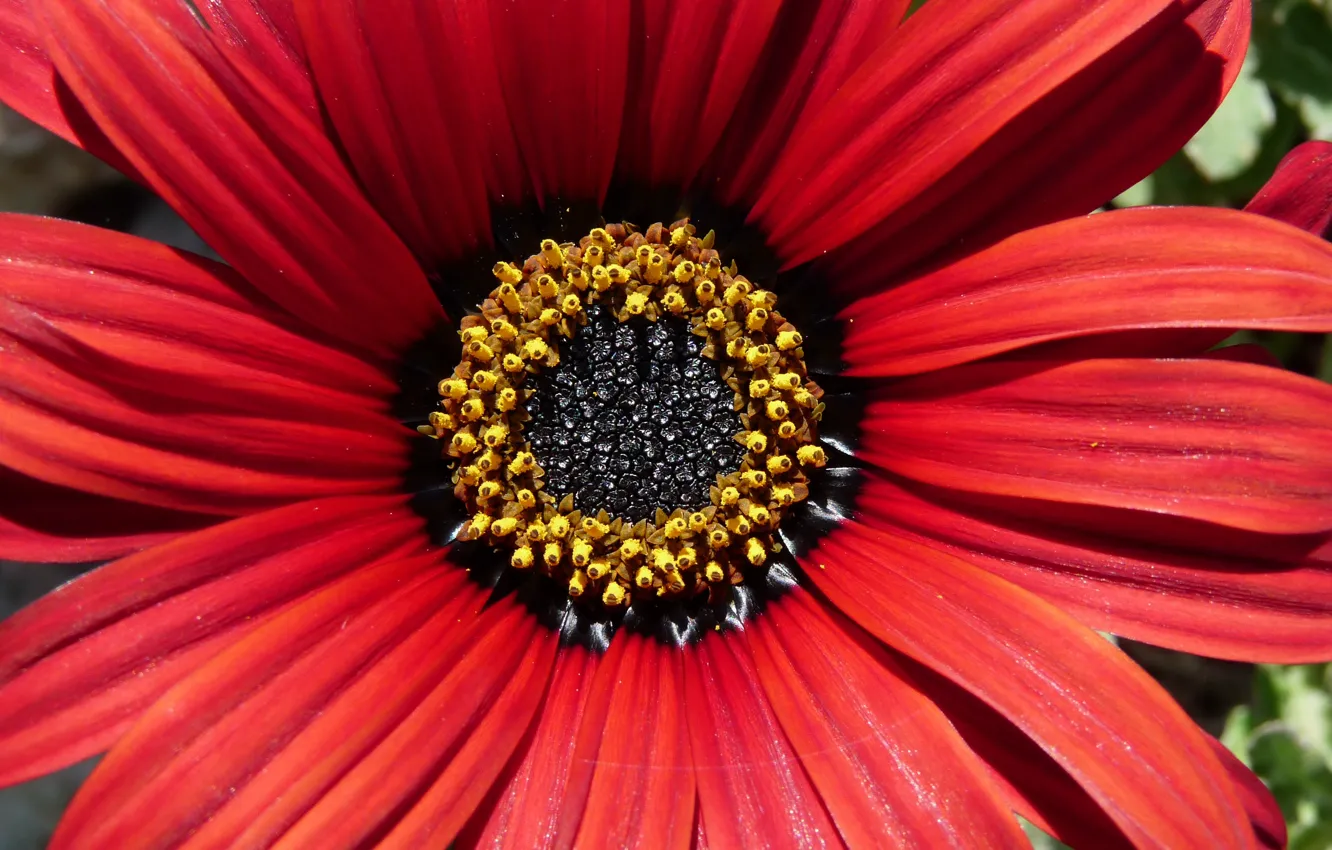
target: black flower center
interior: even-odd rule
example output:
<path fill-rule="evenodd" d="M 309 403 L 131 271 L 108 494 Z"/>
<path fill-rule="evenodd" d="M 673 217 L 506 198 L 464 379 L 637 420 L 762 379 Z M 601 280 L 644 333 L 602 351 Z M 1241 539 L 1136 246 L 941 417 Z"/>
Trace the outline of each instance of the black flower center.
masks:
<path fill-rule="evenodd" d="M 585 513 L 607 512 L 634 522 L 651 518 L 661 506 L 697 511 L 710 503 L 709 491 L 718 478 L 739 470 L 746 451 L 734 437 L 744 431 L 734 404 L 735 394 L 721 378 L 716 362 L 701 357 L 703 342 L 683 319 L 668 317 L 651 324 L 640 317 L 621 323 L 605 309 L 595 305 L 587 310 L 587 321 L 564 346 L 560 365 L 539 375 L 527 406 L 532 418 L 525 431 L 537 460 L 546 473 L 547 490 L 558 499 L 572 494 L 575 507 Z"/>

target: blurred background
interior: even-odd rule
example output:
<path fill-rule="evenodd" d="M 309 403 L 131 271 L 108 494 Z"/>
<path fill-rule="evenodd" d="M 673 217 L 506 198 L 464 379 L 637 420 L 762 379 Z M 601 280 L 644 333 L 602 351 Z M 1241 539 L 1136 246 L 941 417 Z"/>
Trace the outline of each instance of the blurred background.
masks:
<path fill-rule="evenodd" d="M 1305 139 L 1332 140 L 1332 0 L 1256 0 L 1253 39 L 1239 80 L 1218 113 L 1185 148 L 1157 172 L 1113 201 L 1115 207 L 1149 204 L 1243 206 L 1271 174 L 1281 157 Z M 1211 660 L 1122 641 L 1121 646 L 1163 684 L 1204 728 L 1218 736 L 1272 787 L 1288 820 L 1293 850 L 1332 850 L 1332 665 L 1288 667 L 1256 666 Z M 97 161 L 0 106 L 0 210 L 60 216 L 121 230 L 196 251 L 208 252 L 195 235 L 157 199 Z M 36 781 L 0 791 L 0 850 L 38 850 L 45 847 L 57 818 L 93 764 L 88 762 Z M 1264 344 L 1289 368 L 1332 382 L 1332 345 L 1327 337 L 1295 334 L 1244 334 L 1242 340 Z M 40 566 L 0 561 L 0 618 L 81 572 L 78 568 Z M 1062 846 L 1031 830 L 1033 843 L 1040 850 Z"/>

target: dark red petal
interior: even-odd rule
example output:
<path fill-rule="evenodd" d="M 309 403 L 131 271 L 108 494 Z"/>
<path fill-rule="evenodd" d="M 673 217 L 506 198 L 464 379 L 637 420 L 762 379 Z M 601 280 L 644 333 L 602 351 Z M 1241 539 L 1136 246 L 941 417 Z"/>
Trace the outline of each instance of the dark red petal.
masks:
<path fill-rule="evenodd" d="M 1272 177 L 1244 209 L 1248 211 L 1276 219 L 1300 228 L 1320 237 L 1332 236 L 1332 143 L 1323 141 L 1311 141 L 1300 145 L 1283 158 Z"/>
<path fill-rule="evenodd" d="M 628 182 L 683 187 L 692 180 L 722 135 L 765 49 L 771 49 L 768 41 L 783 4 L 780 0 L 739 0 L 729 3 L 644 3 L 641 26 L 634 28 L 629 93 L 618 166 Z"/>
<path fill-rule="evenodd" d="M 629 64 L 630 3 L 601 0 L 562 0 L 558 3 L 481 3 L 473 1 L 468 14 L 484 5 L 489 8 L 494 44 L 489 61 L 497 63 L 510 122 L 539 201 L 545 206 L 562 200 L 601 201 L 613 172 L 622 125 Z"/>
<path fill-rule="evenodd" d="M 681 721 L 688 726 L 697 785 L 700 818 L 705 820 L 709 843 L 721 847 L 786 847 L 841 846 L 840 837 L 763 692 L 748 649 L 726 635 L 709 634 L 696 646 L 684 651 L 685 696 Z"/>
<path fill-rule="evenodd" d="M 602 736 L 575 846 L 605 848 L 688 848 L 693 837 L 695 783 L 686 728 L 690 717 L 681 711 L 684 702 L 681 653 L 676 649 L 634 633 L 615 637 L 615 644 L 600 668 L 592 689 L 610 691 L 610 698 L 603 718 L 589 717 L 587 723 L 599 725 Z"/>
<path fill-rule="evenodd" d="M 201 531 L 100 568 L 57 589 L 0 624 L 0 783 L 18 782 L 87 757 L 113 743 L 143 709 L 194 668 L 253 628 L 270 612 L 350 570 L 397 552 L 417 550 L 423 545 L 419 523 L 400 498 L 330 499 L 268 512 Z"/>
<path fill-rule="evenodd" d="M 1238 69 L 1248 40 L 1250 3 L 1219 0 L 1187 3 L 1164 0 L 1042 0 L 1022 3 L 934 0 L 917 12 L 817 114 L 806 114 L 755 209 L 755 218 L 789 266 L 812 259 L 856 239 L 832 277 L 851 292 L 880 285 L 889 275 L 961 238 L 972 248 L 1042 223 L 1089 212 L 1155 169 L 1186 142 L 1216 108 Z"/>
<path fill-rule="evenodd" d="M 1206 359 L 1249 363 L 1259 365 L 1277 368 L 1282 368 L 1281 362 L 1269 349 L 1258 343 L 1243 343 L 1226 346 L 1212 351 L 1204 352 L 1201 356 Z"/>
<path fill-rule="evenodd" d="M 100 125 L 156 192 L 169 202 L 203 238 L 251 282 L 285 308 L 360 350 L 387 357 L 417 340 L 443 317 L 419 266 L 365 200 L 316 120 L 254 66 L 229 52 L 223 40 L 183 11 L 177 0 L 43 0 L 39 17 L 56 67 Z"/>
<path fill-rule="evenodd" d="M 1229 779 L 1201 733 L 1159 686 L 1108 642 L 1036 596 L 953 557 L 848 521 L 802 561 L 813 582 L 836 604 L 879 639 L 960 684 L 1007 717 L 1071 773 L 1137 845 L 1178 848 L 1251 847 L 1253 834 Z"/>
<path fill-rule="evenodd" d="M 500 98 L 497 68 L 514 45 L 496 45 L 490 37 L 488 15 L 474 5 L 406 0 L 296 0 L 296 10 L 323 104 L 357 175 L 376 206 L 422 260 L 433 266 L 461 258 L 490 240 L 489 188 L 497 201 L 507 192 L 510 203 L 521 199 L 523 167 Z M 500 179 L 488 183 L 488 173 Z"/>
<path fill-rule="evenodd" d="M 910 0 L 812 0 L 783 3 L 758 65 L 715 152 L 706 177 L 709 188 L 722 203 L 745 208 L 752 204 L 802 113 L 814 113 L 857 71 L 868 56 L 893 33 L 903 18 Z"/>
<path fill-rule="evenodd" d="M 435 688 L 372 749 L 347 770 L 280 839 L 274 847 L 353 848 L 388 831 L 377 847 L 423 847 L 423 834 L 431 833 L 431 843 L 446 845 L 483 798 L 519 740 L 523 738 L 546 690 L 559 636 L 539 624 L 523 608 L 508 601 L 496 607 L 511 615 L 455 653 L 453 666 Z M 354 730 L 354 724 L 344 723 L 344 731 Z"/>
<path fill-rule="evenodd" d="M 190 848 L 269 847 L 343 777 L 413 715 L 456 666 L 472 651 L 484 653 L 494 638 L 487 636 L 520 628 L 523 613 L 510 604 L 501 604 L 481 613 L 488 593 L 477 585 L 461 584 L 449 600 L 440 604 L 427 622 L 348 683 L 315 714 L 302 718 L 280 745 L 265 754 L 263 768 L 247 778 L 228 799 L 217 801 L 217 806 L 184 846 Z"/>
<path fill-rule="evenodd" d="M 1127 511 L 1063 517 L 1050 502 L 963 498 L 958 493 L 925 487 L 905 487 L 877 476 L 868 480 L 857 505 L 860 518 L 867 524 L 948 552 L 1044 597 L 1092 628 L 1187 652 L 1223 658 L 1274 663 L 1306 663 L 1332 656 L 1332 543 L 1321 537 L 1291 538 L 1232 531 L 1172 517 L 1159 518 L 1175 528 L 1171 537 L 1134 540 L 1129 537 L 1134 519 Z"/>
<path fill-rule="evenodd" d="M 1208 360 L 1104 360 L 1067 363 L 993 362 L 961 366 L 904 381 L 867 408 L 863 456 L 875 464 L 923 482 L 970 491 L 1153 511 L 1271 533 L 1312 533 L 1332 528 L 1332 445 L 1327 428 L 1332 419 L 1332 387 L 1309 378 L 1251 364 Z"/>
<path fill-rule="evenodd" d="M 471 824 L 457 840 L 461 846 L 538 850 L 568 845 L 574 835 L 586 804 L 603 730 L 610 717 L 607 713 L 613 685 L 596 671 L 614 663 L 613 658 L 624 653 L 625 641 L 615 641 L 604 656 L 575 645 L 561 647 L 551 679 L 551 687 L 524 752 L 517 754 L 508 774 L 497 784 L 483 820 Z"/>
<path fill-rule="evenodd" d="M 775 712 L 805 770 L 813 782 L 847 846 L 943 847 L 948 846 L 1029 847 L 1004 799 L 988 780 L 983 766 L 933 704 L 903 677 L 896 662 L 864 633 L 850 634 L 804 591 L 794 591 L 759 616 L 743 637 L 754 652 L 755 668 Z"/>
<path fill-rule="evenodd" d="M 101 846 L 176 847 L 188 828 L 178 822 L 215 804 L 229 794 L 229 784 L 208 782 L 209 776 L 228 781 L 238 762 L 286 732 L 280 698 L 273 702 L 271 683 L 285 680 L 292 669 L 321 668 L 318 674 L 289 691 L 293 703 L 334 686 L 351 671 L 335 661 L 338 649 L 362 657 L 377 650 L 375 626 L 384 626 L 390 641 L 414 611 L 400 618 L 391 609 L 407 611 L 403 599 L 423 586 L 418 579 L 436 558 L 430 555 L 362 567 L 311 594 L 241 639 L 158 699 L 105 757 L 69 806 L 51 842 L 52 849 Z M 238 702 L 248 708 L 267 705 L 278 707 L 271 726 L 250 714 L 247 725 L 233 730 L 222 724 L 225 735 L 214 737 L 214 727 Z M 178 758 L 192 765 L 198 789 L 183 788 Z M 161 771 L 164 762 L 173 762 L 175 770 Z"/>
<path fill-rule="evenodd" d="M 1280 222 L 1230 210 L 1142 208 L 1073 219 L 1024 232 L 893 289 L 859 299 L 840 314 L 846 322 L 845 357 L 855 375 L 904 375 L 940 368 L 1055 339 L 1115 331 L 1198 326 L 1317 332 L 1332 330 L 1332 246 Z"/>
<path fill-rule="evenodd" d="M 0 466 L 0 491 L 8 496 L 0 506 L 0 558 L 41 563 L 82 563 L 111 559 L 166 541 L 216 521 L 213 517 L 166 510 L 96 496 L 45 483 Z"/>

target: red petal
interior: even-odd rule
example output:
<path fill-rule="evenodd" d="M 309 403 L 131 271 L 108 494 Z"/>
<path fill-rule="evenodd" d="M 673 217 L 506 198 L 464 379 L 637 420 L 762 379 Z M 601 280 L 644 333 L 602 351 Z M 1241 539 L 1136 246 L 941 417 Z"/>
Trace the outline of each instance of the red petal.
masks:
<path fill-rule="evenodd" d="M 482 652 L 492 639 L 488 635 L 520 627 L 524 613 L 506 602 L 478 615 L 488 594 L 480 588 L 465 584 L 416 631 L 368 667 L 355 681 L 350 682 L 315 714 L 297 721 L 305 724 L 265 756 L 266 763 L 215 809 L 184 846 L 190 848 L 269 847 L 343 777 L 403 725 L 469 652 Z"/>
<path fill-rule="evenodd" d="M 130 176 L 136 176 L 134 170 L 103 134 L 56 73 L 43 45 L 41 35 L 29 9 L 31 0 L 0 0 L 0 101 L 59 136 L 87 150 Z"/>
<path fill-rule="evenodd" d="M 875 464 L 926 483 L 985 493 L 1155 511 L 1263 532 L 1306 533 L 1332 529 L 1332 445 L 1327 428 L 1332 419 L 1332 387 L 1308 378 L 1251 364 L 1201 360 L 1103 360 L 1068 363 L 992 362 L 957 367 L 905 381 L 867 410 L 865 443 L 860 453 Z"/>
<path fill-rule="evenodd" d="M 111 345 L 129 368 L 164 367 L 153 346 L 176 345 L 168 366 L 183 358 L 182 369 L 212 368 L 214 372 L 184 372 L 177 380 L 212 381 L 207 391 L 264 390 L 263 384 L 274 383 L 286 394 L 301 392 L 309 403 L 318 400 L 338 405 L 340 416 L 349 408 L 391 397 L 398 390 L 393 376 L 317 340 L 314 331 L 275 307 L 229 267 L 148 240 L 61 220 L 1 213 L 0 296 L 5 300 L 4 329 L 33 341 L 53 327 L 88 345 Z M 205 358 L 222 360 L 226 363 L 201 363 Z M 218 384 L 222 377 L 232 378 L 232 384 Z"/>
<path fill-rule="evenodd" d="M 79 376 L 85 358 L 61 356 L 61 352 L 24 345 L 0 331 L 9 351 L 6 385 L 0 388 L 0 462 L 37 479 L 101 495 L 184 511 L 236 515 L 325 495 L 389 492 L 398 489 L 407 459 L 407 432 L 387 416 L 356 417 L 374 424 L 359 431 L 352 420 L 321 424 L 300 418 L 297 411 L 273 411 L 277 417 L 254 412 L 251 403 L 263 399 L 222 395 L 218 404 Z M 328 412 L 317 407 L 304 407 L 305 416 L 323 418 Z M 169 408 L 161 412 L 150 410 L 153 403 Z M 165 388 L 191 390 L 188 386 L 167 384 Z"/>
<path fill-rule="evenodd" d="M 117 796 L 114 808 L 87 814 L 96 824 L 96 835 L 109 846 L 177 847 L 269 761 L 276 749 L 293 737 L 342 690 L 405 640 L 466 581 L 460 570 L 432 571 L 402 582 L 387 596 L 331 624 L 326 637 L 261 686 L 250 680 L 259 657 L 253 652 L 240 659 L 238 650 L 220 654 L 217 665 L 206 665 L 166 696 L 163 702 L 197 704 L 201 691 L 210 694 L 209 711 L 227 710 L 202 730 L 190 719 L 180 720 L 179 713 L 154 706 L 146 715 L 142 727 L 132 730 L 125 746 L 112 751 L 121 760 L 97 775 L 98 788 L 122 785 L 128 773 L 149 777 L 128 797 Z M 422 563 L 433 566 L 436 556 L 426 556 Z"/>
<path fill-rule="evenodd" d="M 948 846 L 1029 847 L 1006 803 L 986 777 L 983 765 L 959 738 L 945 717 L 902 675 L 895 661 L 864 633 L 850 634 L 801 590 L 771 606 L 743 635 L 754 651 L 756 671 L 785 732 L 848 846 L 944 847 Z"/>
<path fill-rule="evenodd" d="M 618 166 L 629 181 L 679 187 L 689 184 L 721 137 L 765 49 L 782 5 L 781 0 L 739 0 L 729 3 L 671 3 L 643 9 L 642 33 L 636 31 L 630 92 Z"/>
<path fill-rule="evenodd" d="M 539 201 L 548 205 L 558 200 L 602 200 L 613 172 L 622 124 L 629 64 L 630 3 L 599 0 L 562 0 L 558 3 L 488 3 L 494 40 L 492 60 L 498 67 L 512 127 Z"/>
<path fill-rule="evenodd" d="M 1051 340 L 1113 331 L 1196 326 L 1318 332 L 1332 331 L 1332 246 L 1278 222 L 1228 210 L 1143 208 L 1074 219 L 1028 231 L 888 291 L 859 299 L 841 314 L 846 323 L 845 355 L 854 375 L 903 375 L 936 369 Z"/>
<path fill-rule="evenodd" d="M 1070 776 L 1030 739 L 992 709 L 940 675 L 907 660 L 908 670 L 924 691 L 943 710 L 965 740 L 990 767 L 996 782 L 1007 792 L 1014 810 L 1063 842 L 1075 847 L 1126 848 L 1131 846 L 1107 816 Z M 1249 817 L 1258 847 L 1280 850 L 1286 846 L 1285 819 L 1267 787 L 1214 737 L 1203 736 L 1232 780 Z"/>
<path fill-rule="evenodd" d="M 1075 847 L 1093 847 L 1099 850 L 1127 850 L 1133 846 L 1110 817 L 1070 774 L 1025 733 L 993 708 L 943 676 L 909 658 L 898 656 L 899 662 L 921 690 L 945 715 L 956 731 L 986 766 L 991 781 L 1004 795 L 1013 811 L 1065 843 Z"/>
<path fill-rule="evenodd" d="M 27 0 L 0 0 L 0 93 L 0 100 L 63 138 L 86 149 L 132 177 L 143 180 L 114 147 L 55 72 Z M 226 4 L 209 3 L 194 7 L 193 12 L 203 16 L 216 35 L 217 43 L 229 54 L 253 64 L 257 70 L 271 79 L 289 96 L 315 116 L 316 104 L 304 64 L 297 52 L 290 9 L 286 7 L 287 0 L 264 0 L 262 8 L 252 0 Z M 183 4 L 159 7 L 158 12 L 174 13 L 176 25 L 187 20 L 192 10 Z"/>
<path fill-rule="evenodd" d="M 1234 782 L 1242 802 L 1249 816 L 1258 846 L 1272 850 L 1286 850 L 1288 838 L 1285 818 L 1272 793 L 1260 779 L 1218 740 L 1209 737 L 1208 743 Z"/>
<path fill-rule="evenodd" d="M 473 6 L 406 0 L 297 0 L 296 9 L 323 102 L 356 173 L 375 204 L 422 259 L 432 266 L 459 259 L 490 240 L 489 185 L 497 201 L 507 193 L 509 202 L 519 201 L 523 192 L 522 164 L 500 99 L 497 66 L 506 48 L 493 44 L 486 12 Z"/>
<path fill-rule="evenodd" d="M 420 830 L 434 830 L 430 842 L 446 845 L 478 804 L 526 730 L 544 694 L 553 665 L 558 635 L 540 625 L 523 609 L 508 602 L 500 609 L 511 615 L 455 652 L 453 668 L 419 705 L 337 781 L 273 846 L 280 848 L 319 846 L 325 848 L 359 847 L 371 837 L 392 830 L 379 846 L 422 846 Z M 344 722 L 344 732 L 355 727 Z"/>
<path fill-rule="evenodd" d="M 1283 158 L 1274 176 L 1248 205 L 1245 210 L 1282 221 L 1324 238 L 1332 234 L 1332 145 L 1322 142 L 1307 142 Z M 1130 332 L 1106 335 L 1099 347 L 1094 339 L 1068 339 L 1061 349 L 1046 351 L 1046 356 L 1057 359 L 1072 359 L 1101 356 L 1195 356 L 1224 341 L 1231 333 L 1229 328 L 1216 331 L 1203 330 Z M 1270 356 L 1266 359 L 1275 365 L 1275 359 Z M 1232 350 L 1226 357 L 1239 353 Z M 1265 362 L 1252 358 L 1249 362 Z"/>
<path fill-rule="evenodd" d="M 1160 0 L 1044 0 L 1020 3 L 935 0 L 917 12 L 817 114 L 805 115 L 754 212 L 788 266 L 807 261 L 854 239 L 859 239 L 834 278 L 852 290 L 879 284 L 885 276 L 963 237 L 972 247 L 1039 224 L 1091 211 L 1159 166 L 1213 113 L 1237 71 L 1248 39 L 1249 3 L 1220 0 L 1189 4 Z"/>
<path fill-rule="evenodd" d="M 429 841 L 452 840 L 471 816 L 498 777 L 505 762 L 529 729 L 548 689 L 558 643 L 557 633 L 544 630 L 532 638 L 518 669 L 509 671 L 510 681 L 486 711 L 486 716 L 472 728 L 461 748 L 452 758 L 443 773 L 406 814 L 380 846 L 410 850 L 424 846 Z"/>
<path fill-rule="evenodd" d="M 759 63 L 713 158 L 706 183 L 722 204 L 750 207 L 802 114 L 811 114 L 827 102 L 901 23 L 910 0 L 814 0 L 783 3 Z"/>
<path fill-rule="evenodd" d="M 680 650 L 635 634 L 618 635 L 593 684 L 594 691 L 610 691 L 609 704 L 603 717 L 588 717 L 588 721 L 603 732 L 595 758 L 595 768 L 575 846 L 614 848 L 688 848 L 693 837 L 695 785 L 686 728 L 688 716 L 682 716 L 683 688 Z"/>
<path fill-rule="evenodd" d="M 81 563 L 111 559 L 164 542 L 213 522 L 215 518 L 154 508 L 92 495 L 48 484 L 0 466 L 0 488 L 8 497 L 0 508 L 0 557 L 12 560 L 45 563 Z"/>
<path fill-rule="evenodd" d="M 1141 541 L 1128 538 L 1135 517 L 1122 511 L 1063 517 L 1048 503 L 1031 500 L 974 500 L 933 488 L 905 488 L 883 478 L 868 480 L 857 504 L 864 522 L 955 555 L 1044 597 L 1092 628 L 1183 651 L 1216 657 L 1275 663 L 1307 663 L 1332 656 L 1332 544 L 1321 538 L 1292 538 L 1237 532 L 1171 517 L 1160 518 L 1174 528 L 1169 538 L 1148 526 Z"/>
<path fill-rule="evenodd" d="M 1252 834 L 1229 779 L 1198 729 L 1154 682 L 1108 642 L 1033 595 L 948 555 L 849 522 L 802 561 L 815 584 L 862 626 L 893 647 L 955 681 L 995 708 L 1039 744 L 1079 781 L 1136 844 L 1177 848 L 1243 847 L 1252 845 Z"/>
<path fill-rule="evenodd" d="M 201 236 L 248 279 L 285 308 L 361 350 L 387 357 L 415 341 L 442 318 L 439 305 L 412 257 L 364 199 L 319 125 L 285 92 L 252 65 L 229 53 L 224 41 L 190 17 L 176 0 L 96 0 L 49 0 L 41 5 L 41 21 L 56 67 L 115 144 L 142 173 L 151 187 L 172 205 Z"/>
<path fill-rule="evenodd" d="M 403 468 L 408 432 L 387 413 L 395 383 L 363 362 L 283 328 L 292 321 L 266 305 L 226 268 L 143 240 L 47 219 L 1 216 L 0 230 L 7 239 L 0 271 L 0 336 L 10 347 L 0 399 L 1 462 L 35 478 L 94 493 L 176 509 L 233 514 L 312 496 L 393 489 Z"/>
<path fill-rule="evenodd" d="M 207 810 L 230 794 L 228 780 L 251 765 L 271 740 L 281 741 L 290 730 L 283 695 L 297 705 L 292 713 L 309 717 L 310 707 L 300 710 L 303 698 L 315 702 L 356 670 L 355 656 L 364 660 L 382 647 L 381 640 L 391 643 L 413 615 L 403 598 L 423 590 L 420 578 L 436 558 L 430 555 L 360 568 L 297 603 L 233 645 L 160 698 L 106 756 L 75 797 L 52 839 L 52 848 L 106 846 L 175 847 Z M 218 724 L 239 703 L 246 725 Z M 181 786 L 192 768 L 197 789 Z M 297 684 L 292 674 L 299 670 L 309 678 Z"/>
<path fill-rule="evenodd" d="M 248 64 L 257 73 L 272 83 L 273 87 L 313 117 L 317 118 L 319 106 L 307 66 L 291 0 L 229 0 L 194 4 L 192 9 L 181 4 L 153 6 L 156 14 L 174 13 L 173 27 L 191 24 L 187 16 L 196 15 L 206 23 L 212 39 L 224 56 L 235 62 Z"/>
<path fill-rule="evenodd" d="M 551 688 L 529 741 L 510 775 L 497 784 L 495 796 L 481 821 L 458 837 L 459 845 L 466 846 L 536 850 L 566 845 L 574 835 L 588 797 L 604 725 L 612 717 L 607 713 L 614 683 L 596 673 L 611 663 L 611 657 L 624 654 L 625 641 L 615 641 L 604 657 L 575 645 L 561 648 L 551 680 Z"/>
<path fill-rule="evenodd" d="M 420 524 L 398 498 L 328 500 L 277 510 L 211 528 L 110 564 L 70 582 L 0 624 L 0 774 L 0 783 L 20 781 L 87 757 L 113 743 L 146 706 L 209 657 L 255 627 L 266 613 L 352 569 L 406 547 L 420 549 Z"/>
<path fill-rule="evenodd" d="M 1305 230 L 1319 237 L 1332 236 L 1332 143 L 1321 141 L 1310 141 L 1299 146 L 1284 157 L 1272 177 L 1245 208 L 1247 211 L 1274 218 Z"/>
<path fill-rule="evenodd" d="M 839 836 L 759 684 L 759 677 L 747 649 L 728 635 L 709 634 L 695 647 L 684 651 L 684 723 L 688 725 L 697 784 L 700 818 L 705 821 L 709 844 L 721 847 L 785 847 L 840 846 Z"/>

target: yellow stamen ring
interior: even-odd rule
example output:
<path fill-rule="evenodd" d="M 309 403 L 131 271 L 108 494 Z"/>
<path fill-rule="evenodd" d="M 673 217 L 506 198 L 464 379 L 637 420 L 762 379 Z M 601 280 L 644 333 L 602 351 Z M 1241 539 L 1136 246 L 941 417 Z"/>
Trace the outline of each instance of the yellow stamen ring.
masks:
<path fill-rule="evenodd" d="M 686 598 L 702 594 L 717 602 L 780 549 L 775 536 L 785 511 L 808 496 L 808 472 L 828 461 L 815 436 L 823 392 L 809 379 L 803 359 L 803 337 L 776 309 L 777 297 L 741 276 L 734 263 L 723 266 L 710 233 L 701 238 L 686 220 L 640 232 L 625 224 L 597 228 L 577 243 L 540 242 L 540 252 L 521 265 L 498 263 L 493 270 L 498 284 L 476 314 L 462 321 L 463 361 L 439 386 L 441 406 L 419 430 L 437 437 L 456 464 L 453 489 L 472 517 L 459 536 L 510 548 L 513 568 L 538 570 L 565 585 L 571 598 L 615 609 L 645 597 Z M 585 308 L 599 302 L 620 319 L 682 316 L 704 340 L 703 356 L 715 360 L 733 388 L 744 429 L 734 436 L 748 451 L 739 471 L 717 478 L 708 508 L 695 511 L 660 509 L 652 520 L 634 523 L 599 512 L 593 517 L 574 510 L 572 495 L 559 500 L 545 490 L 544 472 L 522 436 L 528 374 L 559 363 L 559 343 L 586 322 Z"/>

